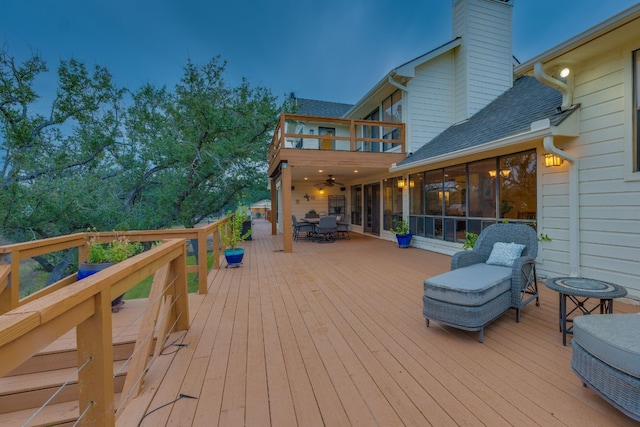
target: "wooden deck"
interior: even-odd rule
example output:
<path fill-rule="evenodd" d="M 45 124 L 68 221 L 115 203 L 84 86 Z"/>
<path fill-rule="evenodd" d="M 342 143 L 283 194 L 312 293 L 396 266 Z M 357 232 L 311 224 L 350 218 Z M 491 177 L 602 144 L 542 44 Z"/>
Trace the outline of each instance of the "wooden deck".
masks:
<path fill-rule="evenodd" d="M 190 331 L 171 337 L 184 344 L 165 362 L 161 356 L 148 375 L 143 393 L 118 420 L 117 425 L 138 425 L 140 408 L 147 412 L 175 400 L 181 393 L 198 399 L 183 398 L 148 415 L 140 425 L 205 426 L 348 426 L 541 425 L 545 426 L 636 425 L 582 384 L 570 368 L 571 346 L 563 347 L 558 325 L 558 296 L 541 284 L 541 307 L 531 304 L 523 310 L 521 322 L 516 324 L 513 310 L 486 328 L 484 345 L 477 341 L 477 334 L 441 326 L 433 321 L 428 329 L 421 314 L 423 278 L 449 270 L 449 257 L 413 248 L 400 249 L 393 243 L 351 233 L 353 238 L 325 245 L 302 240 L 294 243 L 294 254 L 281 253 L 282 238 L 270 236 L 270 224 L 263 220 L 255 220 L 253 240 L 245 243 L 244 266 L 212 271 L 208 295 L 198 296 L 197 309 L 192 306 Z M 640 307 L 615 303 L 616 312 L 640 311 Z"/>

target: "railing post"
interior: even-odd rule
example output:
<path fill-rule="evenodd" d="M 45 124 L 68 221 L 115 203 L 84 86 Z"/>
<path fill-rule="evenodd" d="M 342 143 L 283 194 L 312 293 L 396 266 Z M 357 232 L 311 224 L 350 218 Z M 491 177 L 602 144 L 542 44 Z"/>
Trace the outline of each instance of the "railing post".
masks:
<path fill-rule="evenodd" d="M 5 256 L 4 257 L 6 262 L 10 263 L 10 273 L 8 278 L 7 289 L 6 289 L 0 293 L 0 314 L 6 313 L 19 306 L 19 281 L 20 277 L 19 273 L 20 265 L 20 255 L 18 250 L 14 250 Z"/>
<path fill-rule="evenodd" d="M 176 331 L 187 330 L 189 327 L 190 316 L 189 315 L 188 292 L 187 279 L 187 260 L 186 245 L 183 245 L 183 251 L 182 255 L 174 259 L 171 264 L 171 272 L 176 278 L 173 284 L 173 288 L 171 291 L 175 300 L 172 312 L 171 317 L 176 320 Z"/>
<path fill-rule="evenodd" d="M 217 223 L 214 228 L 212 233 L 213 245 L 213 269 L 219 269 L 221 265 L 220 264 L 220 227 Z"/>
<path fill-rule="evenodd" d="M 206 229 L 202 229 L 198 231 L 198 294 L 206 294 L 207 292 L 208 261 L 207 240 Z"/>
<path fill-rule="evenodd" d="M 95 306 L 95 313 L 77 326 L 78 366 L 82 366 L 88 359 L 90 361 L 79 372 L 78 376 L 79 398 L 79 411 L 81 415 L 88 408 L 79 422 L 83 426 L 115 426 L 114 399 L 113 357 L 112 336 L 111 301 L 110 288 L 108 287 L 94 296 Z"/>
<path fill-rule="evenodd" d="M 350 150 L 351 152 L 355 152 L 355 133 L 356 131 L 355 120 L 352 119 L 350 122 Z"/>

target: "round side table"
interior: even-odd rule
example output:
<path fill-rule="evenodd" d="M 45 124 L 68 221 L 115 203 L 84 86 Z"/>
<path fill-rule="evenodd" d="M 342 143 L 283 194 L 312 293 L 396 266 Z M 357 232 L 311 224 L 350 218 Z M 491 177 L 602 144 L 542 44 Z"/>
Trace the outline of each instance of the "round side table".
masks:
<path fill-rule="evenodd" d="M 594 279 L 578 277 L 556 277 L 558 278 L 547 279 L 544 283 L 550 289 L 559 293 L 559 301 L 560 311 L 559 316 L 560 330 L 563 334 L 563 345 L 566 345 L 566 338 L 567 334 L 573 334 L 572 325 L 568 328 L 566 323 L 572 323 L 574 318 L 568 318 L 575 313 L 585 315 L 590 314 L 599 309 L 601 314 L 608 313 L 613 313 L 613 299 L 623 297 L 627 294 L 627 290 L 622 286 Z M 584 305 L 590 298 L 598 298 L 600 302 L 589 308 Z M 567 299 L 573 303 L 574 305 L 568 313 L 567 311 Z"/>

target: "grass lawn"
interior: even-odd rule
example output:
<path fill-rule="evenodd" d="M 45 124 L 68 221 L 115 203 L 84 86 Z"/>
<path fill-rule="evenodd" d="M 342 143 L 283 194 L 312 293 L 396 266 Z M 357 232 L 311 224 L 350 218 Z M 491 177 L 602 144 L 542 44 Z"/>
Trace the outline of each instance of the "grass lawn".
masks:
<path fill-rule="evenodd" d="M 153 278 L 154 277 L 148 277 L 132 288 L 132 289 L 125 293 L 124 299 L 132 299 L 147 298 L 149 294 Z M 189 273 L 187 278 L 188 282 L 188 292 L 193 293 L 197 292 L 198 286 L 197 273 Z M 207 261 L 207 269 L 210 270 L 213 264 L 213 254 L 209 254 Z M 187 256 L 187 265 L 196 265 L 195 256 Z"/>

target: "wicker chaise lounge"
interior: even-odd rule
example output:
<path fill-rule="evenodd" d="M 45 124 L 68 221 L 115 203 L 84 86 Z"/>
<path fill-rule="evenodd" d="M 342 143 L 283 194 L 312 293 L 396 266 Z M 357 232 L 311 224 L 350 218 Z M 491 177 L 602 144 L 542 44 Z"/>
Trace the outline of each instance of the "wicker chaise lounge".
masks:
<path fill-rule="evenodd" d="M 610 314 L 587 316 L 579 316 L 573 319 L 573 334 L 571 367 L 582 381 L 584 385 L 589 387 L 619 410 L 635 420 L 640 421 L 640 313 L 636 314 Z"/>
<path fill-rule="evenodd" d="M 479 235 L 473 250 L 455 253 L 451 261 L 451 271 L 428 279 L 424 280 L 423 313 L 428 328 L 430 319 L 464 330 L 479 331 L 479 341 L 483 342 L 485 326 L 489 324 L 511 308 L 516 308 L 516 322 L 519 322 L 521 308 L 533 300 L 539 305 L 537 283 L 535 272 L 535 259 L 537 255 L 537 237 L 533 228 L 527 225 L 499 223 L 489 226 Z"/>

